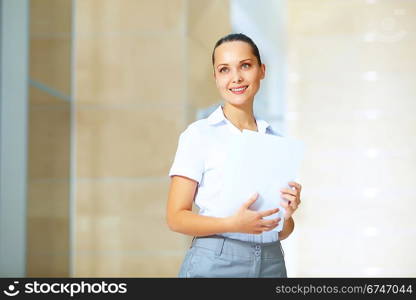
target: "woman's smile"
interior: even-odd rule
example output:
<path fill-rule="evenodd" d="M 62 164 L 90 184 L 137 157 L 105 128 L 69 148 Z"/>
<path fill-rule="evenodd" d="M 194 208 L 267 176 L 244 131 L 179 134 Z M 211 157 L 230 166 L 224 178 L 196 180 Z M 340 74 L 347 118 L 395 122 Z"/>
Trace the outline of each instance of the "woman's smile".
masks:
<path fill-rule="evenodd" d="M 248 87 L 248 85 L 244 86 L 241 86 L 228 89 L 234 94 L 238 94 L 236 95 L 243 94 L 245 92 Z"/>

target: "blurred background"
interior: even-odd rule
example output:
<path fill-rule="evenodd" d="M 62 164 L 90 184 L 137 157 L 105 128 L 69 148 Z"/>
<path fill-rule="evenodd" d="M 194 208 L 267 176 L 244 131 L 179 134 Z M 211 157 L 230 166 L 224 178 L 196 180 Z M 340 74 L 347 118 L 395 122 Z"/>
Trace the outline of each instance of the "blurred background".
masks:
<path fill-rule="evenodd" d="M 0 277 L 175 277 L 191 238 L 170 231 L 164 221 L 169 182 L 168 171 L 173 161 L 179 135 L 189 123 L 206 116 L 221 102 L 212 76 L 211 53 L 216 40 L 231 32 L 244 32 L 257 43 L 266 67 L 266 77 L 256 98 L 255 113 L 284 134 L 304 140 L 307 150 L 299 181 L 303 185 L 302 205 L 295 215 L 296 229 L 283 243 L 289 277 L 416 277 L 416 171 L 416 81 L 416 1 L 411 0 L 31 0 L 0 0 L 1 107 L 0 162 Z"/>

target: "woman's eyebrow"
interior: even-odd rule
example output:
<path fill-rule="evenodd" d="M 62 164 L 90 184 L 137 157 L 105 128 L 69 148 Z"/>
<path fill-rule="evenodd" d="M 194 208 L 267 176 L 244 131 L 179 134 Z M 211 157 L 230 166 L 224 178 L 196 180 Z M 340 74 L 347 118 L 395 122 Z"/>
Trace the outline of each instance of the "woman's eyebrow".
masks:
<path fill-rule="evenodd" d="M 248 59 L 241 60 L 240 63 L 248 60 L 253 60 L 250 58 L 246 58 Z M 229 64 L 224 63 L 223 64 L 219 64 L 217 67 L 218 69 L 218 67 L 223 65 L 227 66 Z"/>

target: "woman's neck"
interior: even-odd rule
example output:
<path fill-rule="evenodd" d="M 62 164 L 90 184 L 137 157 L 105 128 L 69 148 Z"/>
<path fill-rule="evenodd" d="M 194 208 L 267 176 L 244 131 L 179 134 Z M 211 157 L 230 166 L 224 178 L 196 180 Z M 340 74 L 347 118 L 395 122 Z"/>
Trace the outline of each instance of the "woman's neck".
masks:
<path fill-rule="evenodd" d="M 245 107 L 234 106 L 226 102 L 223 107 L 223 112 L 226 118 L 236 127 L 241 131 L 244 129 L 252 130 L 253 131 L 258 131 L 257 124 L 254 116 L 253 109 L 252 105 L 248 105 Z"/>

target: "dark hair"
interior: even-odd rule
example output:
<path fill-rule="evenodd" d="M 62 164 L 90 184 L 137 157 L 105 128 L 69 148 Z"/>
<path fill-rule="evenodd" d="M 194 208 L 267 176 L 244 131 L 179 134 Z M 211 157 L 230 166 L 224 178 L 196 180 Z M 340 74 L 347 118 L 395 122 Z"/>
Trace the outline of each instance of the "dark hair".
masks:
<path fill-rule="evenodd" d="M 215 60 L 214 56 L 216 48 L 222 44 L 227 42 L 238 41 L 246 42 L 247 43 L 251 46 L 253 54 L 255 55 L 258 61 L 258 63 L 261 67 L 261 60 L 259 51 L 256 45 L 251 38 L 242 33 L 232 33 L 223 37 L 217 41 L 213 50 L 212 55 L 212 64 L 214 65 Z"/>

